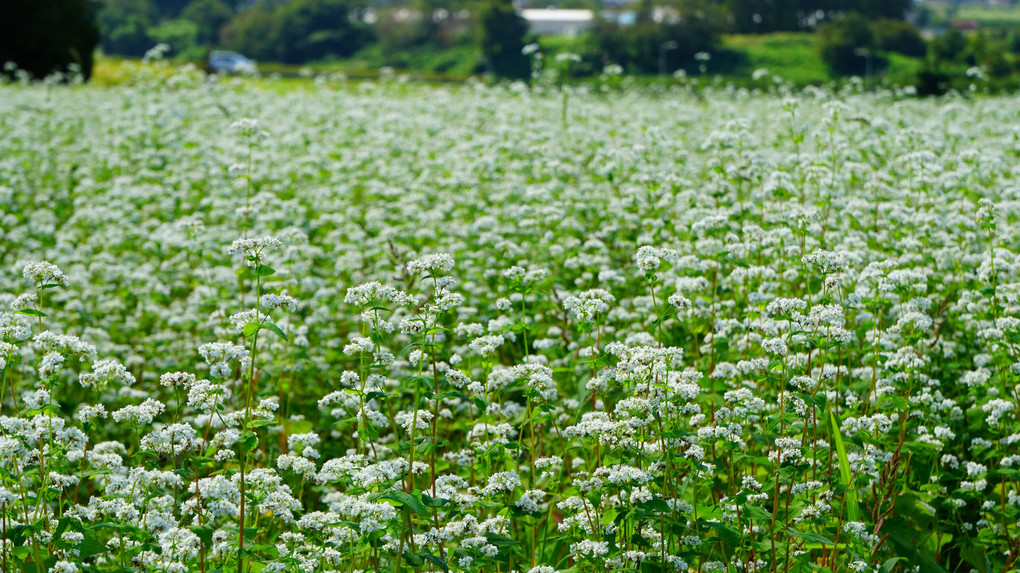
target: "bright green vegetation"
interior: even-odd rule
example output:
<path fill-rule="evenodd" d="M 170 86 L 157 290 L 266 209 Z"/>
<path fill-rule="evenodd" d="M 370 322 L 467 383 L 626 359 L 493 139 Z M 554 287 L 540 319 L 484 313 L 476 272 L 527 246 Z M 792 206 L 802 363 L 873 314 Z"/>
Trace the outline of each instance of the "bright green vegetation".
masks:
<path fill-rule="evenodd" d="M 952 20 L 972 21 L 983 27 L 1015 27 L 1020 26 L 1020 7 L 1015 4 L 1002 6 L 995 6 L 978 3 L 955 3 L 926 1 L 921 5 L 932 11 L 932 24 L 944 24 Z"/>
<path fill-rule="evenodd" d="M 757 69 L 766 69 L 770 73 L 796 85 L 822 84 L 834 79 L 818 52 L 816 34 L 787 32 L 761 35 L 727 35 L 723 37 L 722 51 L 716 59 L 721 60 L 722 75 L 738 77 L 748 77 Z M 917 81 L 917 74 L 923 67 L 922 59 L 889 52 L 876 51 L 875 55 L 888 61 L 874 63 L 872 69 L 873 81 L 891 85 L 911 85 Z M 731 61 L 736 63 L 732 66 L 726 65 Z M 710 68 L 720 68 L 710 64 Z"/>
<path fill-rule="evenodd" d="M 823 83 L 830 80 L 830 75 L 817 50 L 815 36 L 809 33 L 782 32 L 773 34 L 757 35 L 725 35 L 722 43 L 723 49 L 734 51 L 740 63 L 734 71 L 734 75 L 750 75 L 756 69 L 765 68 L 772 74 L 777 75 L 784 79 L 801 85 L 813 83 Z"/>
<path fill-rule="evenodd" d="M 752 74 L 759 69 L 767 69 L 770 77 L 777 76 L 787 83 L 799 86 L 824 84 L 833 80 L 815 46 L 816 36 L 809 33 L 781 32 L 761 35 L 724 35 L 718 50 L 706 66 L 708 75 L 743 85 L 762 85 L 751 81 Z M 408 54 L 403 66 L 398 66 L 396 70 L 419 77 L 459 81 L 470 75 L 478 55 L 477 48 L 466 47 L 459 49 Z M 378 77 L 378 71 L 388 59 L 376 52 L 364 52 L 348 60 L 319 62 L 303 66 L 289 66 L 277 64 L 260 64 L 260 71 L 265 75 L 280 73 L 290 77 L 299 76 L 303 70 L 319 75 L 344 72 L 356 77 Z M 886 65 L 876 64 L 873 70 L 873 82 L 889 85 L 907 86 L 915 83 L 924 63 L 919 59 L 888 52 L 876 52 L 887 60 Z M 591 38 L 548 37 L 540 40 L 542 50 L 550 60 L 563 53 L 583 53 Z M 125 63 L 113 58 L 100 58 L 97 69 L 97 81 L 104 83 L 116 82 Z M 692 78 L 699 76 L 697 66 L 688 71 Z M 584 81 L 585 77 L 579 73 L 577 79 Z"/>
<path fill-rule="evenodd" d="M 597 85 L 467 83 L 432 87 L 391 80 L 205 78 L 197 71 L 122 63 L 132 82 L 116 86 L 0 84 L 0 503 L 0 564 L 6 572 L 185 572 L 732 573 L 927 573 L 1012 571 L 1020 557 L 1020 197 L 1017 185 L 1017 98 L 972 94 L 922 99 L 898 91 L 774 85 L 771 94 L 682 82 L 621 90 L 612 77 Z"/>
<path fill-rule="evenodd" d="M 464 77 L 477 73 L 481 50 L 476 46 L 467 45 L 454 47 L 410 50 L 396 54 L 384 54 L 378 45 L 359 52 L 349 59 L 337 63 L 344 68 L 355 70 L 376 70 L 388 66 L 397 69 L 440 73 Z"/>
<path fill-rule="evenodd" d="M 881 55 L 889 61 L 885 68 L 876 71 L 876 73 L 881 74 L 883 83 L 892 86 L 904 86 L 911 85 L 917 81 L 918 75 L 924 67 L 924 62 L 918 58 L 914 58 L 890 52 Z"/>

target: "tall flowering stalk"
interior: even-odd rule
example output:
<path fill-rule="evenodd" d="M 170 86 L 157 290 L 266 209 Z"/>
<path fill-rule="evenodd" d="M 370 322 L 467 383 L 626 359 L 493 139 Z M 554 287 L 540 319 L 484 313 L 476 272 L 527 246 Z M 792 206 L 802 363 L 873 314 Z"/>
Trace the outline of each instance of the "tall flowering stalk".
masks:
<path fill-rule="evenodd" d="M 251 239 L 243 238 L 235 241 L 227 247 L 227 253 L 243 255 L 247 271 L 254 276 L 256 309 L 238 313 L 230 317 L 230 321 L 248 340 L 249 362 L 247 374 L 242 377 L 244 389 L 244 415 L 239 442 L 240 448 L 240 480 L 239 531 L 237 549 L 237 572 L 242 573 L 245 560 L 246 510 L 247 504 L 246 473 L 249 454 L 258 446 L 258 438 L 252 420 L 252 400 L 258 378 L 257 374 L 259 333 L 263 330 L 269 330 L 285 340 L 286 336 L 280 327 L 270 321 L 269 314 L 276 308 L 296 309 L 296 301 L 290 296 L 262 295 L 262 279 L 272 275 L 277 271 L 264 264 L 265 252 L 282 247 L 280 240 L 270 236 Z"/>

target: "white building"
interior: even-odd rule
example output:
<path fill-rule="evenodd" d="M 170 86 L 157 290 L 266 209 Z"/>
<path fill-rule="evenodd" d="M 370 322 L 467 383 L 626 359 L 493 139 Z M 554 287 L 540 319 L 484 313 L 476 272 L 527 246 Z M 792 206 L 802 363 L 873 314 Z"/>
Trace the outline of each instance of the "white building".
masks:
<path fill-rule="evenodd" d="M 583 32 L 592 26 L 594 22 L 594 14 L 591 10 L 571 9 L 548 9 L 521 9 L 521 16 L 528 22 L 531 33 L 539 35 L 556 35 L 575 36 Z"/>

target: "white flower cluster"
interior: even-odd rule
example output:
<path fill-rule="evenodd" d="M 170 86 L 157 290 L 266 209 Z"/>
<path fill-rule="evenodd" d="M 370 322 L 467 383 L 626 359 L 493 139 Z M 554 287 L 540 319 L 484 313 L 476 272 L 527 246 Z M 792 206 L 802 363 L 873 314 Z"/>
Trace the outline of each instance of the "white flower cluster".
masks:
<path fill-rule="evenodd" d="M 240 254 L 245 257 L 247 265 L 252 268 L 256 268 L 264 262 L 264 253 L 269 250 L 274 250 L 282 247 L 282 242 L 278 239 L 269 235 L 258 238 L 240 238 L 235 240 L 225 248 L 229 254 Z"/>
<path fill-rule="evenodd" d="M 646 245 L 639 248 L 634 256 L 635 261 L 638 267 L 642 270 L 648 272 L 654 271 L 659 268 L 663 259 L 670 263 L 676 263 L 679 258 L 677 251 L 671 249 L 655 247 Z"/>
<path fill-rule="evenodd" d="M 26 264 L 22 273 L 24 277 L 39 285 L 57 285 L 68 286 L 69 283 L 67 278 L 61 270 L 55 265 L 47 261 L 40 261 Z"/>
<path fill-rule="evenodd" d="M 616 299 L 611 293 L 603 289 L 592 289 L 583 292 L 576 296 L 570 296 L 563 300 L 563 307 L 574 315 L 578 322 L 582 323 L 591 323 L 599 316 L 605 316 Z"/>
<path fill-rule="evenodd" d="M 454 258 L 450 255 L 446 253 L 440 253 L 436 254 L 431 254 L 409 262 L 406 267 L 409 274 L 426 274 L 434 276 L 441 276 L 448 275 L 452 270 L 455 264 Z"/>

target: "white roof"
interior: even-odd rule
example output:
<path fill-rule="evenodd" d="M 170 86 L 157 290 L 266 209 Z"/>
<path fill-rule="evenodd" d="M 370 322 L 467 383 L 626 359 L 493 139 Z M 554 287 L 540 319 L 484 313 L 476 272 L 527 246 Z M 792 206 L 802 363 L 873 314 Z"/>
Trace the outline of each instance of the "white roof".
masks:
<path fill-rule="evenodd" d="M 525 9 L 521 11 L 521 16 L 528 21 L 585 22 L 591 22 L 594 18 L 594 14 L 591 10 L 575 9 Z"/>

